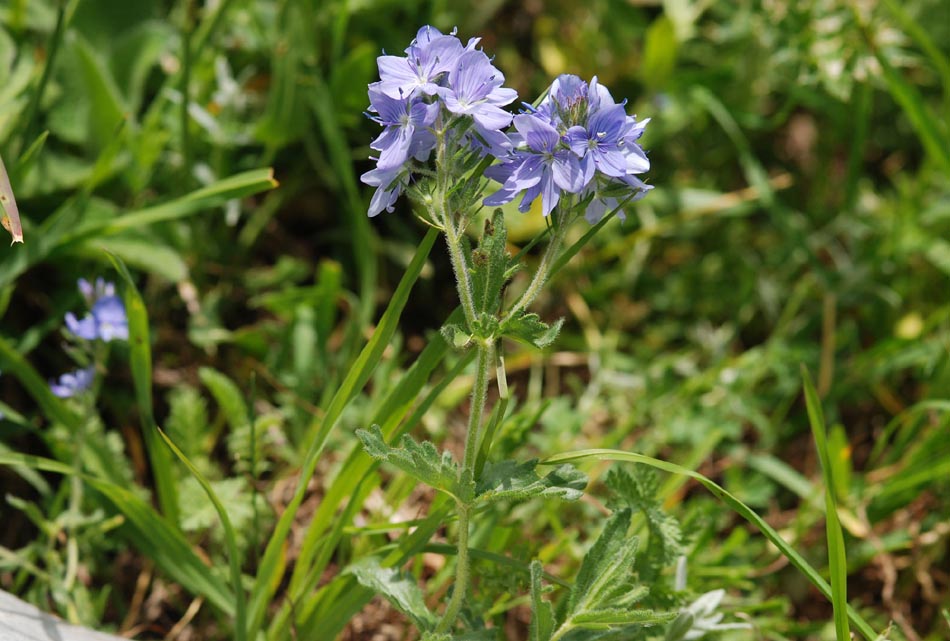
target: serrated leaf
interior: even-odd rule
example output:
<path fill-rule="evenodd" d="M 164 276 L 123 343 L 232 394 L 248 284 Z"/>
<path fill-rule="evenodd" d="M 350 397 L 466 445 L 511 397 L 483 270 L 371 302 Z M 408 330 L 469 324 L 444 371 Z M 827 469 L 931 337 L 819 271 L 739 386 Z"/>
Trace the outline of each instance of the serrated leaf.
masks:
<path fill-rule="evenodd" d="M 585 556 L 569 598 L 564 626 L 592 628 L 600 612 L 604 617 L 604 625 L 610 625 L 609 620 L 615 610 L 623 609 L 632 616 L 635 611 L 631 606 L 647 594 L 647 587 L 634 584 L 632 572 L 638 545 L 638 539 L 627 535 L 631 517 L 630 509 L 623 509 L 614 513 L 608 520 L 600 536 Z"/>
<path fill-rule="evenodd" d="M 532 616 L 529 629 L 529 641 L 549 641 L 554 630 L 555 622 L 554 612 L 550 603 L 543 598 L 543 590 L 541 582 L 543 567 L 539 561 L 533 560 L 530 566 L 531 596 L 531 610 Z"/>
<path fill-rule="evenodd" d="M 214 369 L 209 367 L 201 367 L 199 371 L 199 377 L 201 381 L 208 389 L 219 405 L 228 423 L 232 430 L 237 430 L 247 425 L 249 415 L 243 392 L 230 378 Z"/>
<path fill-rule="evenodd" d="M 645 519 L 650 534 L 640 571 L 641 577 L 648 582 L 655 578 L 663 568 L 668 566 L 684 553 L 683 538 L 679 523 L 675 518 L 663 511 L 659 496 L 659 485 L 654 472 L 637 467 L 631 472 L 622 468 L 614 468 L 609 471 L 605 483 L 618 497 L 608 505 L 612 507 L 627 507 L 641 512 Z"/>
<path fill-rule="evenodd" d="M 167 396 L 166 401 L 169 406 L 169 412 L 165 422 L 166 432 L 179 446 L 186 455 L 193 458 L 207 453 L 203 451 L 201 440 L 208 432 L 208 419 L 207 404 L 204 398 L 197 389 L 186 384 L 173 389 Z"/>
<path fill-rule="evenodd" d="M 398 448 L 393 448 L 386 444 L 379 425 L 374 425 L 368 430 L 357 430 L 356 434 L 360 438 L 366 452 L 375 459 L 386 462 L 409 474 L 414 478 L 450 495 L 457 498 L 458 467 L 448 452 L 439 453 L 433 444 L 429 442 L 418 443 L 406 434 L 400 439 Z"/>
<path fill-rule="evenodd" d="M 507 235 L 503 212 L 496 208 L 490 220 L 486 219 L 483 234 L 477 249 L 471 253 L 471 264 L 470 269 L 475 307 L 478 312 L 493 314 L 499 308 L 501 291 L 504 285 L 508 266 L 508 258 L 506 249 Z"/>
<path fill-rule="evenodd" d="M 581 498 L 588 481 L 587 475 L 570 465 L 560 466 L 542 478 L 535 471 L 537 460 L 520 463 L 508 460 L 495 463 L 487 463 L 476 487 L 476 496 L 478 501 L 485 504 L 501 501 L 519 501 L 541 496 L 560 498 L 566 500 L 577 500 Z"/>
<path fill-rule="evenodd" d="M 563 319 L 559 319 L 552 325 L 545 324 L 536 313 L 522 313 L 517 316 L 506 320 L 502 325 L 501 332 L 503 336 L 526 343 L 540 349 L 547 347 L 555 340 L 563 324 Z"/>
<path fill-rule="evenodd" d="M 420 630 L 430 630 L 435 627 L 437 620 L 435 616 L 426 606 L 424 594 L 414 579 L 392 567 L 383 567 L 379 558 L 370 556 L 361 559 L 347 568 L 343 573 L 353 575 L 360 584 L 379 593 L 414 622 Z"/>

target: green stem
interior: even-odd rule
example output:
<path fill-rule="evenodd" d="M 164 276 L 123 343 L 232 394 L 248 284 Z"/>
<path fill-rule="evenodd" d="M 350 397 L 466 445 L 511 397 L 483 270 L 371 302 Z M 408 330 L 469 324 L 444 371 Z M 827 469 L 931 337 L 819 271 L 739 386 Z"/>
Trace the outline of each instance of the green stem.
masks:
<path fill-rule="evenodd" d="M 455 228 L 453 221 L 446 219 L 444 229 L 451 260 L 457 283 L 458 292 L 462 308 L 465 316 L 467 327 L 470 333 L 474 332 L 475 327 L 476 315 L 471 281 L 460 240 L 460 233 Z"/>
<path fill-rule="evenodd" d="M 80 520 L 83 496 L 82 467 L 82 451 L 86 424 L 85 420 L 80 422 L 79 428 L 74 435 L 73 450 L 73 473 L 70 479 L 69 514 L 69 522 L 66 528 L 67 532 L 66 553 L 66 566 L 63 584 L 65 591 L 70 592 L 77 576 L 78 568 L 78 555 L 77 524 Z"/>
<path fill-rule="evenodd" d="M 568 633 L 575 628 L 567 622 L 564 622 L 558 629 L 551 637 L 549 641 L 559 641 Z"/>
<path fill-rule="evenodd" d="M 551 238 L 531 282 L 519 299 L 508 313 L 508 318 L 513 318 L 520 312 L 524 310 L 535 300 L 546 283 L 563 241 L 566 227 L 565 220 L 552 226 Z M 555 210 L 553 215 L 557 216 L 559 212 Z"/>
<path fill-rule="evenodd" d="M 474 325 L 477 318 L 474 301 L 473 289 L 460 237 L 465 231 L 468 218 L 464 213 L 460 214 L 458 222 L 449 210 L 448 195 L 450 183 L 451 168 L 447 166 L 449 161 L 447 132 L 452 124 L 451 120 L 446 123 L 438 122 L 436 133 L 437 138 L 436 157 L 436 188 L 433 200 L 435 219 L 444 231 L 456 280 L 458 292 L 469 332 L 474 332 Z"/>
<path fill-rule="evenodd" d="M 494 346 L 491 342 L 478 343 L 477 352 L 476 376 L 472 392 L 470 413 L 462 466 L 459 473 L 459 498 L 457 502 L 458 520 L 458 530 L 456 576 L 452 597 L 436 630 L 437 634 L 447 632 L 455 622 L 469 589 L 470 577 L 470 562 L 468 544 L 470 519 L 474 497 L 474 469 L 477 456 L 477 443 L 486 402 L 491 366 L 494 361 Z"/>

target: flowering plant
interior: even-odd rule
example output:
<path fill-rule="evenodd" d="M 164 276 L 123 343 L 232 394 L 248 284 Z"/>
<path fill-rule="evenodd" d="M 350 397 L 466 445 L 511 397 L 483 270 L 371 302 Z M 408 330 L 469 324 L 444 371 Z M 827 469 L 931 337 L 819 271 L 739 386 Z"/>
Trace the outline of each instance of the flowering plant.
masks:
<path fill-rule="evenodd" d="M 577 500 L 588 483 L 585 475 L 568 463 L 542 474 L 537 461 L 493 460 L 492 441 L 508 400 L 503 351 L 505 338 L 543 348 L 555 341 L 561 322 L 549 325 L 528 310 L 557 264 L 573 254 L 574 248 L 564 248 L 567 227 L 582 215 L 593 225 L 616 213 L 622 218 L 624 204 L 643 197 L 652 188 L 639 178 L 651 165 L 639 141 L 648 122 L 631 115 L 595 77 L 589 83 L 574 75 L 558 76 L 536 106 L 525 104 L 517 116 L 502 109 L 516 100 L 515 90 L 504 87 L 505 78 L 473 38 L 466 43 L 429 26 L 421 28 L 403 56 L 383 55 L 378 58 L 380 80 L 369 86 L 369 117 L 384 128 L 370 146 L 377 152 L 376 167 L 362 176 L 362 181 L 376 188 L 368 212 L 371 217 L 393 209 L 398 197 L 407 192 L 425 221 L 443 232 L 452 262 L 464 322 L 446 324 L 441 330 L 447 342 L 461 351 L 475 350 L 476 368 L 462 461 L 405 435 L 396 445 L 387 443 L 380 426 L 358 431 L 366 452 L 452 498 L 457 516 L 455 581 L 449 601 L 440 617 L 429 611 L 415 582 L 384 566 L 383 559 L 364 560 L 348 569 L 360 582 L 386 596 L 422 629 L 424 639 L 449 639 L 468 603 L 473 581 L 469 538 L 474 516 L 496 504 L 542 497 Z M 626 535 L 633 511 L 654 495 L 644 492 L 619 506 L 583 563 L 566 607 L 557 616 L 543 596 L 541 565 L 535 561 L 531 568 L 532 638 L 541 641 L 587 638 L 582 631 L 621 629 L 633 635 L 676 618 L 678 612 L 650 610 L 644 591 L 631 578 L 637 542 Z M 499 207 L 519 198 L 518 210 L 527 213 L 538 198 L 549 228 L 548 244 L 528 286 L 510 301 L 505 286 L 522 265 L 508 254 L 504 213 L 498 208 L 486 219 L 478 248 L 470 248 L 465 232 L 482 206 Z M 655 562 L 670 563 L 681 546 L 678 527 L 665 520 L 666 555 Z M 645 478 L 617 473 L 611 486 L 622 498 L 639 483 L 655 489 Z M 488 412 L 488 390 L 493 373 L 499 390 L 496 406 Z M 661 520 L 661 511 L 652 507 L 647 519 Z"/>

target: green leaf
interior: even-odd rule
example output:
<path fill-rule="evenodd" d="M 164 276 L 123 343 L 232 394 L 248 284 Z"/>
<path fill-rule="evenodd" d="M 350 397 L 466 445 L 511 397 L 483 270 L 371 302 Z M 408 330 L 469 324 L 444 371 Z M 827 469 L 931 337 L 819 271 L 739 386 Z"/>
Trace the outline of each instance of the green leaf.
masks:
<path fill-rule="evenodd" d="M 675 619 L 678 613 L 673 612 L 659 612 L 647 609 L 639 610 L 628 610 L 624 608 L 606 608 L 587 612 L 572 617 L 572 622 L 579 627 L 595 629 L 606 629 L 623 626 L 632 625 L 649 626 L 663 624 Z M 648 590 L 646 587 L 641 587 L 641 595 L 645 596 Z"/>
<path fill-rule="evenodd" d="M 356 433 L 362 442 L 365 450 L 374 459 L 386 462 L 409 474 L 414 478 L 454 497 L 458 498 L 458 466 L 453 460 L 450 452 L 446 451 L 440 454 L 433 444 L 429 442 L 418 443 L 406 434 L 400 439 L 398 448 L 393 448 L 386 444 L 379 425 L 374 424 L 369 430 L 357 430 Z"/>
<path fill-rule="evenodd" d="M 623 509 L 614 513 L 608 520 L 600 536 L 584 558 L 568 601 L 568 619 L 612 605 L 617 606 L 631 603 L 643 595 L 632 583 L 632 573 L 638 546 L 638 538 L 626 536 L 632 512 L 628 509 Z M 631 593 L 635 596 L 632 600 L 625 596 Z"/>
<path fill-rule="evenodd" d="M 375 591 L 383 596 L 394 606 L 409 617 L 419 630 L 431 630 L 437 624 L 437 617 L 426 607 L 424 594 L 414 578 L 391 567 L 384 567 L 378 557 L 369 556 L 361 559 L 344 570 L 344 574 L 353 575 L 360 584 Z"/>
<path fill-rule="evenodd" d="M 209 367 L 201 367 L 199 371 L 199 377 L 201 381 L 208 389 L 220 407 L 231 429 L 236 430 L 240 429 L 247 425 L 249 415 L 247 406 L 245 402 L 245 396 L 238 386 L 227 376 Z"/>
<path fill-rule="evenodd" d="M 478 248 L 471 253 L 470 271 L 473 289 L 474 304 L 477 312 L 493 315 L 499 309 L 501 292 L 505 282 L 508 267 L 507 238 L 504 217 L 501 209 L 495 209 L 491 218 L 485 220 L 484 230 Z"/>
<path fill-rule="evenodd" d="M 207 403 L 204 397 L 196 388 L 186 384 L 182 384 L 169 392 L 165 400 L 169 410 L 165 423 L 165 431 L 189 457 L 207 454 L 202 442 L 208 432 L 209 424 Z"/>
<path fill-rule="evenodd" d="M 541 582 L 543 571 L 542 564 L 535 559 L 530 566 L 531 598 L 531 611 L 532 615 L 529 630 L 529 641 L 549 641 L 554 630 L 555 620 L 554 612 L 551 603 L 543 598 L 543 588 Z"/>
<path fill-rule="evenodd" d="M 177 488 L 171 475 L 168 453 L 155 440 L 156 433 L 186 467 L 202 487 L 220 517 L 227 545 L 232 586 L 235 596 L 235 638 L 241 641 L 247 638 L 246 614 L 246 597 L 241 579 L 241 561 L 236 534 L 226 510 L 208 481 L 191 461 L 157 425 L 153 416 L 151 381 L 152 369 L 148 319 L 144 303 L 124 263 L 113 255 L 109 255 L 125 284 L 124 294 L 129 325 L 130 358 L 137 399 L 142 419 L 146 442 L 164 511 L 174 522 L 178 522 Z"/>
<path fill-rule="evenodd" d="M 560 629 L 606 630 L 634 625 L 643 626 L 659 624 L 672 620 L 677 614 L 634 609 L 633 605 L 648 594 L 649 588 L 634 581 L 633 571 L 638 545 L 638 538 L 627 535 L 631 518 L 631 510 L 625 508 L 614 513 L 608 520 L 601 534 L 584 558 L 568 600 L 564 621 Z"/>
<path fill-rule="evenodd" d="M 552 325 L 545 324 L 536 313 L 521 313 L 516 316 L 505 320 L 501 328 L 502 336 L 528 344 L 540 349 L 547 347 L 555 340 L 563 324 L 563 319 L 559 319 Z"/>
<path fill-rule="evenodd" d="M 659 484 L 654 471 L 636 467 L 632 473 L 622 468 L 614 468 L 609 471 L 605 483 L 618 497 L 609 507 L 628 507 L 641 513 L 645 519 L 650 534 L 644 560 L 639 570 L 643 581 L 651 582 L 656 579 L 661 571 L 672 564 L 684 553 L 683 538 L 678 521 L 662 509 Z"/>
<path fill-rule="evenodd" d="M 818 451 L 825 482 L 825 498 L 826 530 L 829 560 L 834 623 L 838 641 L 849 641 L 851 637 L 848 623 L 847 608 L 847 563 L 844 538 L 837 512 L 835 493 L 834 467 L 830 459 L 824 417 L 818 395 L 807 371 L 803 365 L 802 370 L 807 411 L 813 435 Z"/>
<path fill-rule="evenodd" d="M 89 101 L 87 118 L 89 142 L 97 149 L 104 147 L 115 135 L 116 128 L 126 116 L 128 109 L 124 104 L 120 93 L 113 78 L 97 53 L 88 42 L 75 32 L 70 33 L 75 39 L 72 44 L 73 59 L 77 62 L 86 97 Z"/>
<path fill-rule="evenodd" d="M 673 74 L 677 57 L 678 43 L 673 21 L 666 15 L 660 15 L 648 28 L 645 35 L 643 56 L 640 66 L 640 74 L 646 86 L 654 90 L 665 86 Z"/>
<path fill-rule="evenodd" d="M 122 236 L 108 239 L 98 239 L 93 243 L 86 244 L 82 249 L 89 249 L 97 251 L 105 250 L 119 257 L 129 266 L 156 274 L 173 283 L 177 283 L 186 279 L 188 275 L 188 266 L 178 251 L 158 241 L 154 238 L 138 238 Z"/>
<path fill-rule="evenodd" d="M 159 440 L 158 427 L 154 417 L 152 387 L 152 360 L 150 342 L 149 324 L 145 305 L 125 264 L 116 255 L 108 254 L 125 286 L 123 293 L 129 328 L 129 355 L 137 404 L 145 442 L 162 512 L 175 524 L 179 524 L 177 488 L 172 474 L 171 461 L 168 452 Z"/>
<path fill-rule="evenodd" d="M 637 453 L 613 449 L 599 448 L 557 454 L 541 462 L 545 465 L 555 465 L 567 462 L 583 460 L 610 460 L 644 464 L 665 471 L 686 476 L 698 482 L 737 513 L 752 524 L 789 559 L 826 598 L 831 598 L 831 588 L 817 570 L 813 567 L 766 522 L 754 511 L 718 484 L 699 473 L 678 465 Z M 849 605 L 847 607 L 848 617 L 866 640 L 872 641 L 877 635 L 868 623 Z"/>
<path fill-rule="evenodd" d="M 571 465 L 560 466 L 542 478 L 536 472 L 537 460 L 520 463 L 510 460 L 506 460 L 497 463 L 487 462 L 475 488 L 477 501 L 486 504 L 502 501 L 520 501 L 536 497 L 559 498 L 566 500 L 577 500 L 581 498 L 588 482 L 587 476 Z"/>
<path fill-rule="evenodd" d="M 117 234 L 124 230 L 136 228 L 163 221 L 183 218 L 222 204 L 231 198 L 238 198 L 275 188 L 277 184 L 270 169 L 259 169 L 232 176 L 165 203 L 138 210 L 110 219 L 83 220 L 81 215 L 87 203 L 84 193 L 67 201 L 38 227 L 27 251 L 10 252 L 0 262 L 0 287 L 10 284 L 31 266 L 40 262 L 52 254 L 98 237 Z M 90 192 L 97 182 L 107 175 L 111 156 L 123 148 L 118 143 L 99 155 L 96 166 L 83 190 Z"/>
<path fill-rule="evenodd" d="M 447 343 L 457 349 L 463 349 L 469 346 L 472 341 L 472 335 L 465 331 L 461 325 L 453 323 L 448 323 L 441 328 L 440 332 Z"/>

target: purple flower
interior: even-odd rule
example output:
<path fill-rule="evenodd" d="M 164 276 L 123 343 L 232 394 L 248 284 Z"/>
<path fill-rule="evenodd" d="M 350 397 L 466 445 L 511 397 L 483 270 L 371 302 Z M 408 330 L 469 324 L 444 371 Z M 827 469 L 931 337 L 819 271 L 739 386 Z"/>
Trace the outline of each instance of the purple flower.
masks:
<path fill-rule="evenodd" d="M 92 366 L 67 373 L 60 376 L 58 382 L 49 381 L 50 389 L 55 396 L 62 398 L 72 397 L 90 388 L 94 380 L 95 370 Z"/>
<path fill-rule="evenodd" d="M 565 141 L 579 158 L 585 175 L 590 179 L 595 169 L 605 175 L 617 178 L 624 176 L 627 172 L 627 161 L 621 148 L 626 127 L 627 116 L 623 105 L 616 105 L 599 111 L 589 118 L 585 126 L 575 125 L 570 127 L 565 136 Z"/>
<path fill-rule="evenodd" d="M 528 106 L 528 113 L 515 117 L 514 122 L 519 135 L 511 136 L 516 148 L 502 164 L 489 168 L 485 175 L 501 183 L 503 188 L 483 201 L 488 206 L 503 204 L 524 192 L 519 208 L 524 213 L 538 195 L 542 195 L 542 210 L 545 217 L 558 204 L 562 192 L 580 194 L 580 199 L 591 199 L 585 216 L 592 222 L 600 220 L 608 209 L 613 209 L 633 191 L 637 200 L 651 188 L 634 175 L 649 170 L 649 162 L 638 141 L 648 120 L 640 122 L 626 114 L 624 103 L 616 103 L 608 90 L 599 84 L 595 76 L 589 84 L 574 75 L 562 75 L 555 80 L 536 109 Z"/>
<path fill-rule="evenodd" d="M 377 169 L 388 169 L 400 166 L 411 156 L 421 161 L 425 160 L 437 141 L 430 128 L 434 125 L 440 106 L 436 103 L 427 104 L 418 100 L 396 99 L 380 91 L 371 85 L 369 95 L 371 105 L 370 110 L 379 115 L 370 117 L 386 128 L 370 146 L 380 152 Z"/>
<path fill-rule="evenodd" d="M 384 55 L 377 58 L 380 80 L 378 84 L 379 90 L 393 98 L 409 98 L 419 93 L 427 95 L 435 94 L 443 78 L 455 65 L 457 59 L 465 51 L 474 48 L 479 39 L 470 40 L 467 47 L 463 47 L 460 41 L 454 34 L 444 35 L 436 28 L 424 25 L 417 33 L 416 37 L 406 50 L 407 57 Z"/>
<path fill-rule="evenodd" d="M 361 177 L 361 181 L 368 185 L 377 187 L 369 207 L 368 216 L 374 217 L 383 211 L 392 212 L 394 208 L 394 204 L 403 191 L 408 181 L 408 173 L 404 167 L 398 166 L 393 168 L 383 169 L 378 168 L 365 173 Z"/>
<path fill-rule="evenodd" d="M 585 120 L 587 115 L 589 87 L 587 83 L 576 75 L 564 74 L 554 80 L 545 97 L 534 112 L 545 118 L 563 134 L 569 127 Z"/>
<path fill-rule="evenodd" d="M 517 93 L 512 89 L 502 87 L 505 78 L 484 52 L 474 49 L 480 39 L 474 37 L 465 45 L 452 33 L 444 34 L 429 25 L 418 31 L 404 56 L 382 55 L 377 60 L 381 80 L 369 86 L 370 107 L 367 115 L 385 129 L 369 146 L 379 153 L 375 169 L 361 175 L 361 181 L 376 188 L 368 213 L 374 217 L 384 210 L 392 211 L 395 202 L 418 172 L 431 177 L 433 172 L 418 164 L 427 162 L 438 141 L 444 141 L 439 152 L 450 172 L 471 160 L 474 154 L 482 156 L 489 152 L 497 157 L 507 157 L 514 145 L 502 130 L 511 125 L 512 115 L 502 108 L 516 99 Z"/>
<path fill-rule="evenodd" d="M 512 114 L 500 108 L 509 104 L 517 98 L 516 90 L 502 87 L 504 75 L 492 65 L 487 55 L 481 51 L 473 50 L 464 52 L 458 59 L 456 65 L 449 74 L 447 86 L 439 89 L 439 95 L 444 101 L 446 108 L 453 114 L 472 117 L 477 131 L 490 145 L 496 134 L 512 122 Z"/>
<path fill-rule="evenodd" d="M 71 312 L 65 314 L 65 320 L 68 330 L 75 336 L 87 340 L 94 340 L 98 337 L 97 324 L 94 318 L 90 313 L 80 320 Z"/>
<path fill-rule="evenodd" d="M 556 129 L 544 119 L 531 114 L 522 114 L 514 118 L 514 126 L 523 137 L 527 150 L 515 150 L 509 160 L 486 170 L 486 176 L 503 183 L 502 189 L 483 200 L 486 206 L 495 206 L 510 202 L 518 193 L 525 192 L 518 209 L 523 212 L 528 211 L 532 202 L 540 195 L 542 199 L 542 213 L 546 217 L 559 202 L 561 190 L 577 194 L 587 185 L 578 158 L 570 149 L 563 145 Z"/>
<path fill-rule="evenodd" d="M 114 284 L 106 281 L 102 277 L 98 277 L 94 285 L 83 278 L 78 279 L 77 284 L 79 289 L 87 303 L 90 307 L 100 298 L 111 296 L 115 296 L 115 289 Z"/>
<path fill-rule="evenodd" d="M 114 284 L 105 282 L 101 278 L 97 280 L 95 288 L 85 279 L 79 279 L 78 287 L 86 299 L 91 305 L 91 312 L 80 320 L 72 313 L 67 313 L 65 317 L 67 328 L 76 337 L 91 341 L 99 339 L 108 342 L 114 340 L 128 340 L 128 323 L 124 303 L 115 293 Z"/>

